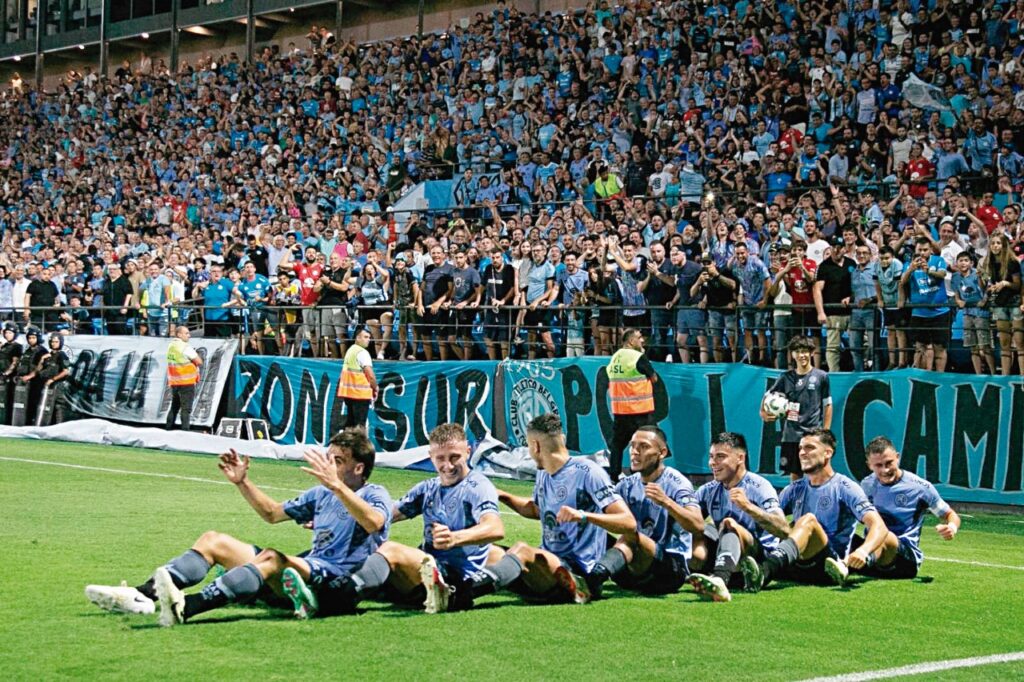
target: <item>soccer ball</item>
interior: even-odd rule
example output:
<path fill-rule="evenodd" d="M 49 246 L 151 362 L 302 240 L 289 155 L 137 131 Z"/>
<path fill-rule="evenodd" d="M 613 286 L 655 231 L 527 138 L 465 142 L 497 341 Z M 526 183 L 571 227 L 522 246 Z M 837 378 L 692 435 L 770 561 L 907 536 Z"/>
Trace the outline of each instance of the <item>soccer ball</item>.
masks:
<path fill-rule="evenodd" d="M 775 392 L 767 392 L 764 396 L 763 401 L 763 405 L 765 412 L 773 416 L 778 417 L 785 413 L 789 400 L 784 394 Z"/>

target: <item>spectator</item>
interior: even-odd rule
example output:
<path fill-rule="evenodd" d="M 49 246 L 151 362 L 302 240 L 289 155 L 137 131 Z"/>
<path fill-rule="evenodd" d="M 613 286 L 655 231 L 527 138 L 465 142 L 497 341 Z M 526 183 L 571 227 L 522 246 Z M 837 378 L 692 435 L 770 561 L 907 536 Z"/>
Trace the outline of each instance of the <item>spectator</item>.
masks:
<path fill-rule="evenodd" d="M 852 273 L 857 265 L 843 253 L 844 239 L 838 236 L 833 238 L 829 257 L 818 267 L 813 290 L 813 296 L 817 317 L 817 325 L 826 327 L 826 357 L 828 369 L 831 373 L 840 370 L 841 348 L 841 339 L 843 332 L 847 331 L 850 325 L 852 298 Z"/>

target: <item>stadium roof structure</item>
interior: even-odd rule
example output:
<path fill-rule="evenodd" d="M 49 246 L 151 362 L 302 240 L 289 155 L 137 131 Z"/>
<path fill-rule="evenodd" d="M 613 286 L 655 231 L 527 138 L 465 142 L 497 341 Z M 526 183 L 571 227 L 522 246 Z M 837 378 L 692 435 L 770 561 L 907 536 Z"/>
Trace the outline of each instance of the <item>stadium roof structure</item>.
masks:
<path fill-rule="evenodd" d="M 44 66 L 89 62 L 98 63 L 98 74 L 105 75 L 114 55 L 133 51 L 159 49 L 169 54 L 169 66 L 175 71 L 183 41 L 221 36 L 231 38 L 230 43 L 245 43 L 245 56 L 251 59 L 258 41 L 269 38 L 282 26 L 294 24 L 297 29 L 313 20 L 332 24 L 336 35 L 340 33 L 344 4 L 376 8 L 385 6 L 384 0 L 0 0 L 0 16 L 5 19 L 0 35 L 0 65 L 22 71 L 35 69 L 36 85 L 42 84 Z"/>

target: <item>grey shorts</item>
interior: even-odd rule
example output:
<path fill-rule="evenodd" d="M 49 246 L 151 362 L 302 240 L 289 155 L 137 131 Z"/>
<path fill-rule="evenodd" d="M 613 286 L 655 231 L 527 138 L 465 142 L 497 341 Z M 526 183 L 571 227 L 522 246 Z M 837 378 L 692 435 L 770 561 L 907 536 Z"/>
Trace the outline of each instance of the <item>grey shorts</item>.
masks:
<path fill-rule="evenodd" d="M 708 326 L 711 337 L 719 338 L 724 334 L 735 335 L 737 328 L 737 313 L 729 311 L 709 311 L 708 316 Z"/>
<path fill-rule="evenodd" d="M 990 319 L 986 317 L 980 317 L 972 315 L 963 315 L 963 346 L 970 348 L 991 348 L 992 342 Z"/>
<path fill-rule="evenodd" d="M 692 308 L 685 308 L 677 311 L 676 316 L 676 333 L 700 336 L 705 336 L 707 333 L 707 314 L 704 310 Z"/>
<path fill-rule="evenodd" d="M 746 309 L 741 312 L 741 317 L 743 325 L 744 331 L 764 331 L 772 327 L 770 315 L 770 311 L 766 309 Z"/>
<path fill-rule="evenodd" d="M 347 308 L 341 307 L 331 307 L 318 309 L 320 315 L 320 333 L 322 337 L 331 338 L 345 338 L 347 334 L 348 320 Z"/>
<path fill-rule="evenodd" d="M 1005 307 L 991 307 L 990 310 L 992 315 L 992 319 L 996 321 L 1004 321 L 1019 322 L 1024 321 L 1024 315 L 1018 306 L 1007 306 Z"/>
<path fill-rule="evenodd" d="M 301 338 L 311 338 L 318 333 L 320 325 L 320 316 L 321 310 L 316 308 L 306 307 L 301 310 L 301 323 L 298 335 Z"/>

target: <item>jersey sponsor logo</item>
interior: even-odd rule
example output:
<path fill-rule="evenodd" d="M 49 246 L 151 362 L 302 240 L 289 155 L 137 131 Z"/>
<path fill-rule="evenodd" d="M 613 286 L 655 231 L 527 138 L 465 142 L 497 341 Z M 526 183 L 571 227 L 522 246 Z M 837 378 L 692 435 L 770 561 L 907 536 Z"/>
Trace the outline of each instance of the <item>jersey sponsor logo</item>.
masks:
<path fill-rule="evenodd" d="M 556 401 L 551 393 L 545 386 L 535 379 L 531 378 L 525 378 L 513 384 L 509 406 L 509 413 L 511 430 L 516 442 L 522 444 L 526 443 L 526 430 L 529 423 L 534 417 L 544 414 L 551 413 L 560 416 Z"/>

